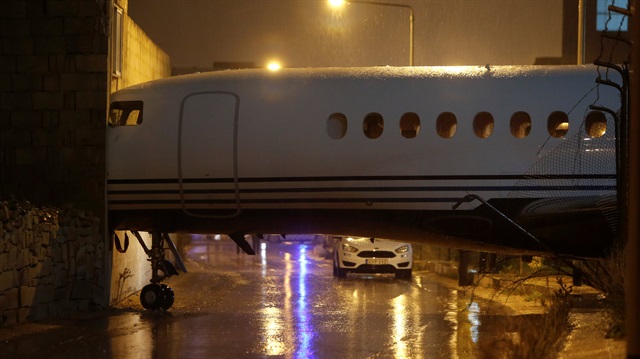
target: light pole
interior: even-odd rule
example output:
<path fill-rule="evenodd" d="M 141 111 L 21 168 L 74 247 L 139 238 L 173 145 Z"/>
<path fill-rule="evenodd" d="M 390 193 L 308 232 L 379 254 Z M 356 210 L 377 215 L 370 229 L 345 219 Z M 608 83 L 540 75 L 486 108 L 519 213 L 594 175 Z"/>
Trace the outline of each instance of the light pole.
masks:
<path fill-rule="evenodd" d="M 408 5 L 403 4 L 399 4 L 379 2 L 363 0 L 328 0 L 331 5 L 335 7 L 340 6 L 345 3 L 350 4 L 368 4 L 382 6 L 388 6 L 404 8 L 409 9 L 409 66 L 413 66 L 414 60 L 414 16 L 412 7 Z"/>

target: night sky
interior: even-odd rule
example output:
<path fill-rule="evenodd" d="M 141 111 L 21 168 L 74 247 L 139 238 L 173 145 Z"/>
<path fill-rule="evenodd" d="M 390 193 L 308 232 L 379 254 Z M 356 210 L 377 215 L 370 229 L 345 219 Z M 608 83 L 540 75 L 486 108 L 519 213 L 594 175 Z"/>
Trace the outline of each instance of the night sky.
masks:
<path fill-rule="evenodd" d="M 350 4 L 338 9 L 330 7 L 326 0 L 129 0 L 129 14 L 148 36 L 169 54 L 174 67 L 211 67 L 213 63 L 222 61 L 252 62 L 261 67 L 271 60 L 277 60 L 287 67 L 357 66 L 389 65 L 400 66 L 409 65 L 409 10 L 404 8 L 366 4 Z M 441 65 L 532 64 L 539 56 L 561 56 L 561 36 L 562 2 L 554 0 L 388 0 L 387 2 L 410 5 L 414 9 L 415 25 L 415 65 Z"/>

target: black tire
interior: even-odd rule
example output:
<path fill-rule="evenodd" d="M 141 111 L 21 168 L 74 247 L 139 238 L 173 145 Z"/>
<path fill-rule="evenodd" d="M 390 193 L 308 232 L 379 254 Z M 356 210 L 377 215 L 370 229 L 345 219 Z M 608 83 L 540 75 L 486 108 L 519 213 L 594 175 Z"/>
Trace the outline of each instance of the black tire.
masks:
<path fill-rule="evenodd" d="M 163 293 L 163 297 L 162 301 L 161 306 L 164 310 L 167 310 L 172 307 L 173 304 L 175 299 L 175 296 L 173 291 L 172 288 L 164 284 L 162 284 L 161 286 L 160 284 Z"/>
<path fill-rule="evenodd" d="M 140 294 L 140 300 L 142 305 L 145 309 L 152 310 L 156 310 L 162 307 L 164 300 L 164 292 L 161 286 L 157 284 L 150 284 L 145 286 L 142 290 Z"/>
<path fill-rule="evenodd" d="M 339 267 L 337 258 L 334 257 L 333 264 L 333 273 L 334 277 L 339 278 L 345 278 L 347 273 L 346 270 L 343 269 Z"/>
<path fill-rule="evenodd" d="M 410 280 L 412 276 L 412 269 L 404 269 L 396 271 L 395 275 L 396 279 Z"/>

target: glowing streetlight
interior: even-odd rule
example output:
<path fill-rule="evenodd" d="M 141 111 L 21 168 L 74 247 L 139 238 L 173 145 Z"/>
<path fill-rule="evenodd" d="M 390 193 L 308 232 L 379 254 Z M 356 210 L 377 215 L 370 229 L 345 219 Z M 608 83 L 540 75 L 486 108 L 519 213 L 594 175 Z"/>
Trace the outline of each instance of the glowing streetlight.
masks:
<path fill-rule="evenodd" d="M 271 71 L 277 71 L 281 69 L 282 67 L 282 66 L 279 62 L 275 61 L 272 61 L 267 64 L 267 69 Z"/>
<path fill-rule="evenodd" d="M 413 66 L 414 60 L 414 16 L 412 7 L 408 5 L 403 4 L 399 4 L 378 2 L 363 0 L 328 0 L 329 4 L 333 7 L 339 7 L 345 4 L 366 4 L 382 6 L 388 6 L 405 8 L 409 10 L 409 57 L 410 55 L 409 64 L 411 66 Z"/>

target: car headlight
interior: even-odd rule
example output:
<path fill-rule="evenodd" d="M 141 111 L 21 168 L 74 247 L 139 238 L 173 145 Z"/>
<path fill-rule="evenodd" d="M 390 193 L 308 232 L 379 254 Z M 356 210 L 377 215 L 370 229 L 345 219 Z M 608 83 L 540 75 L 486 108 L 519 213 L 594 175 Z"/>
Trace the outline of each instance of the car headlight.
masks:
<path fill-rule="evenodd" d="M 358 252 L 358 250 L 357 248 L 347 244 L 342 244 L 342 249 L 343 251 L 353 253 Z"/>
<path fill-rule="evenodd" d="M 409 245 L 405 245 L 395 249 L 396 254 L 397 253 L 405 253 L 409 251 L 410 247 Z"/>

